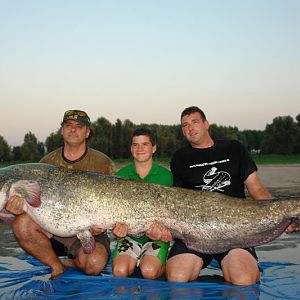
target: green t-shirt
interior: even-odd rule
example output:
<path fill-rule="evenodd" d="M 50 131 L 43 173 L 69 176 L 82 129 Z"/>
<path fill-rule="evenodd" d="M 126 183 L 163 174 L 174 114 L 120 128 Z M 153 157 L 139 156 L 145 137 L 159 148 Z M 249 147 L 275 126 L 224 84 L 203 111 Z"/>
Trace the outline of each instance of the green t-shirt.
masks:
<path fill-rule="evenodd" d="M 142 181 L 156 184 L 160 184 L 166 186 L 173 186 L 173 176 L 171 172 L 167 169 L 166 168 L 161 166 L 154 162 L 152 163 L 152 167 L 150 171 L 146 177 L 145 178 L 141 178 L 136 171 L 133 161 L 131 163 L 117 171 L 115 175 L 126 178 Z M 146 243 L 149 239 L 146 235 L 139 237 L 130 237 L 133 239 L 138 242 L 142 244 Z M 164 260 L 163 265 L 165 265 L 165 261 Z M 164 244 L 168 244 L 170 243 L 166 243 Z"/>
<path fill-rule="evenodd" d="M 132 161 L 131 163 L 119 170 L 116 174 L 118 176 L 131 179 L 148 182 L 151 183 L 160 184 L 166 186 L 173 186 L 173 178 L 172 174 L 169 170 L 164 167 L 161 166 L 154 162 L 153 162 L 151 170 L 145 178 L 141 178 L 138 174 L 135 169 L 134 163 Z"/>

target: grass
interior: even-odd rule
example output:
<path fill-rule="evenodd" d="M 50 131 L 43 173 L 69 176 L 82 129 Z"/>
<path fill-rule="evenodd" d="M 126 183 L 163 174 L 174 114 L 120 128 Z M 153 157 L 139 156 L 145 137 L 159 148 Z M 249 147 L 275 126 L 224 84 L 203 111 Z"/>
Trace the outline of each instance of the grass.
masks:
<path fill-rule="evenodd" d="M 300 154 L 286 155 L 270 154 L 266 155 L 262 154 L 254 154 L 256 155 L 252 155 L 252 157 L 256 163 L 257 164 L 300 164 Z M 115 159 L 114 161 L 116 165 L 117 170 L 126 165 L 132 160 L 130 159 Z M 157 163 L 169 168 L 170 160 L 170 158 L 154 158 Z M 0 168 L 5 167 L 9 165 L 21 163 L 27 163 L 30 161 L 23 162 L 19 161 L 16 161 L 12 162 L 0 162 Z"/>
<path fill-rule="evenodd" d="M 252 157 L 256 163 L 257 164 L 300 164 L 300 154 L 287 155 L 271 154 L 255 154 L 257 155 L 252 155 Z"/>
<path fill-rule="evenodd" d="M 251 156 L 254 159 L 255 163 L 259 165 L 265 164 L 300 164 L 300 154 L 288 155 L 284 155 L 270 154 L 266 155 L 262 154 L 256 154 Z M 117 170 L 118 170 L 128 164 L 131 160 L 129 159 L 116 159 L 114 161 L 116 165 Z M 170 164 L 170 158 L 155 158 L 155 161 L 159 164 L 168 168 L 169 168 Z"/>

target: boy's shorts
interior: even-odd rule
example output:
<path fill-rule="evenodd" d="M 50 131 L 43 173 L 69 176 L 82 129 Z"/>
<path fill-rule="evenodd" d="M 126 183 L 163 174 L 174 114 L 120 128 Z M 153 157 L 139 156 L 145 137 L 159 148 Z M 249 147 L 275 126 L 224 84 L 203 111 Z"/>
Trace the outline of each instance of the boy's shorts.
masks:
<path fill-rule="evenodd" d="M 117 239 L 117 244 L 114 250 L 112 255 L 112 259 L 114 259 L 120 255 L 128 255 L 134 258 L 137 262 L 137 266 L 139 265 L 141 258 L 145 255 L 151 255 L 157 257 L 165 267 L 168 254 L 169 247 L 170 243 L 165 242 L 158 240 L 150 240 L 147 236 L 143 236 L 138 238 L 127 236 Z"/>

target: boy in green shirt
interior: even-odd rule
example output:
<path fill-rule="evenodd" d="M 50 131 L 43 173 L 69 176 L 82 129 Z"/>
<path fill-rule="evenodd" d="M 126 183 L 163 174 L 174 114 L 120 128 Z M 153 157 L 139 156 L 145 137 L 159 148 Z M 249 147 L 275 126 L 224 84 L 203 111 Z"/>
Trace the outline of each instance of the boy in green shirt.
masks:
<path fill-rule="evenodd" d="M 138 238 L 127 236 L 128 229 L 126 224 L 116 224 L 113 233 L 119 238 L 113 254 L 113 275 L 120 277 L 128 277 L 133 273 L 136 266 L 139 266 L 143 277 L 149 279 L 155 279 L 161 276 L 164 271 L 169 247 L 169 243 L 158 240 L 153 240 L 145 235 Z M 156 151 L 156 143 L 154 135 L 148 128 L 141 128 L 134 131 L 131 140 L 131 151 L 133 158 L 133 162 L 118 171 L 116 175 L 126 178 L 169 186 L 173 186 L 173 180 L 172 173 L 167 169 L 153 162 L 153 155 Z"/>

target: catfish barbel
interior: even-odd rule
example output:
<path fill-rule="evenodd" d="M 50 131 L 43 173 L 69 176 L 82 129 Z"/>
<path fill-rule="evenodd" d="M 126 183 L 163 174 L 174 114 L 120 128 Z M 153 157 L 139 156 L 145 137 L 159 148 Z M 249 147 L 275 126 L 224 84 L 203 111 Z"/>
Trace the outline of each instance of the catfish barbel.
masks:
<path fill-rule="evenodd" d="M 292 223 L 300 224 L 300 198 L 258 201 L 235 198 L 218 193 L 171 187 L 125 179 L 118 177 L 91 172 L 71 171 L 47 164 L 36 163 L 15 165 L 0 169 L 0 219 L 7 221 L 12 221 L 14 217 L 5 210 L 6 203 L 12 195 L 20 195 L 24 200 L 24 209 L 41 228 L 48 232 L 61 237 L 78 236 L 86 253 L 91 253 L 94 246 L 94 240 L 88 229 L 93 225 L 105 229 L 112 229 L 117 222 L 128 224 L 128 235 L 139 236 L 145 233 L 152 224 L 158 222 L 170 229 L 173 237 L 182 240 L 188 248 L 205 253 L 218 253 L 234 248 L 252 247 L 266 243 L 274 239 L 284 232 L 288 225 Z"/>

